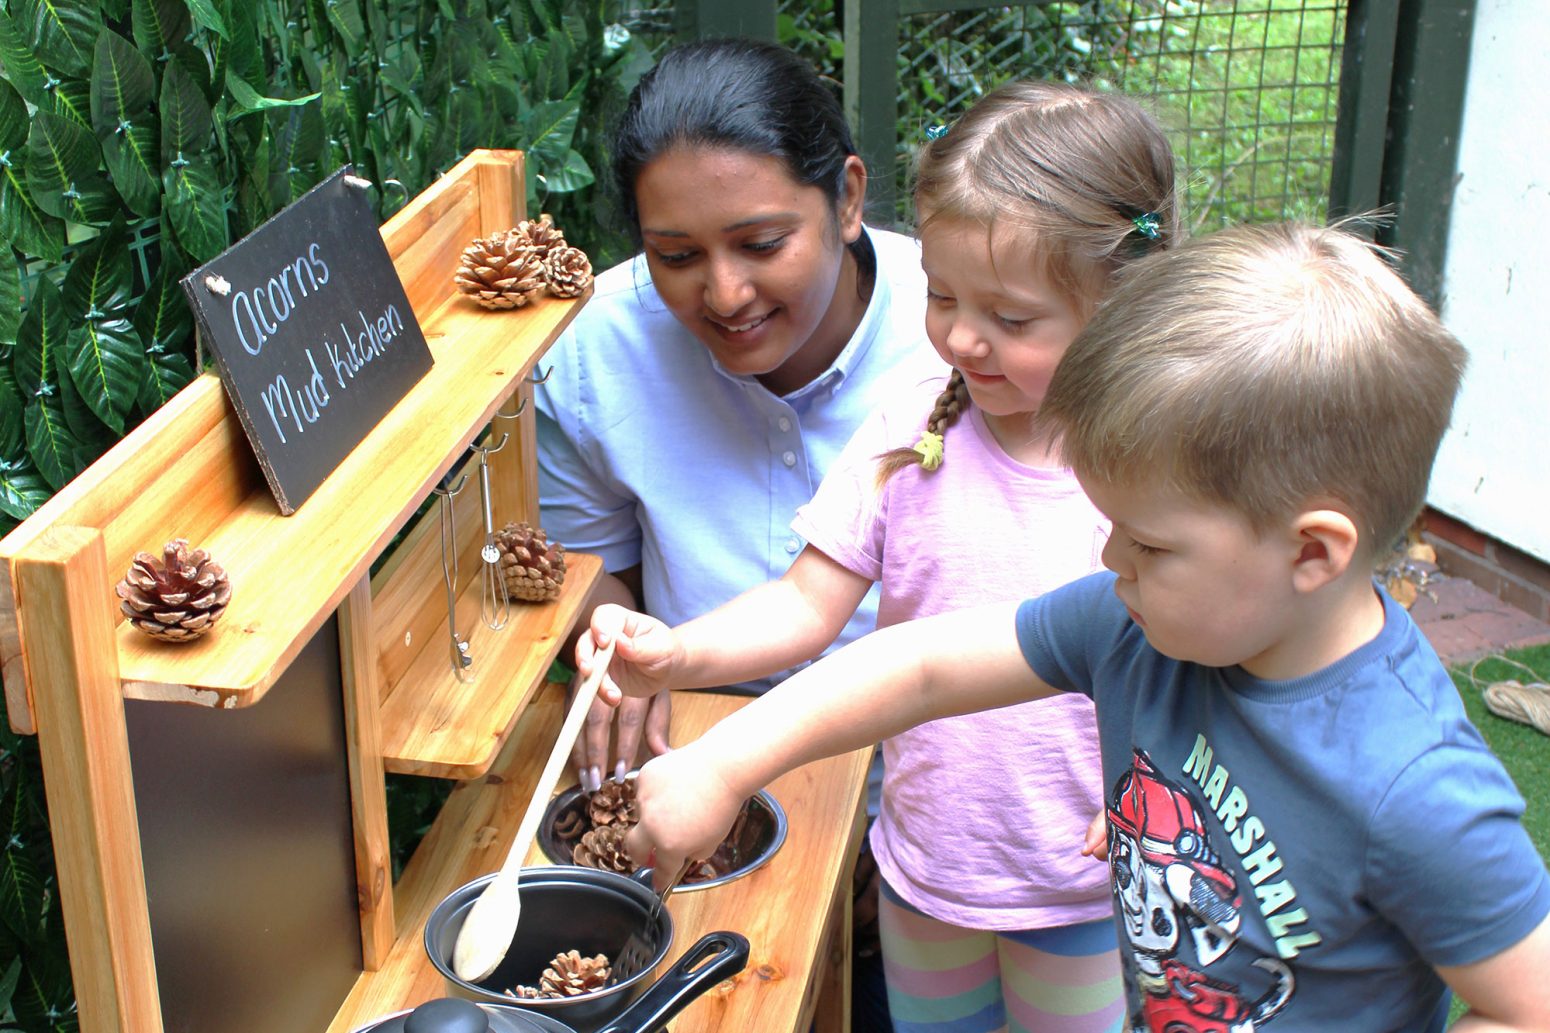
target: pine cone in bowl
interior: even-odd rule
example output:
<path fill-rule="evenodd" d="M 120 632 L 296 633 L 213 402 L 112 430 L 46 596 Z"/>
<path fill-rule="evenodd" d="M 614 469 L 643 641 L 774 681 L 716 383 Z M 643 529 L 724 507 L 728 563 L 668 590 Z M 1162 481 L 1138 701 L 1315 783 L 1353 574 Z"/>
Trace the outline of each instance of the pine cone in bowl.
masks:
<path fill-rule="evenodd" d="M 574 849 L 574 862 L 579 865 L 630 875 L 636 869 L 625 848 L 624 841 L 627 830 L 619 826 L 602 826 L 585 833 Z"/>
<path fill-rule="evenodd" d="M 137 553 L 131 566 L 116 587 L 122 612 L 136 628 L 163 641 L 186 642 L 204 635 L 224 613 L 231 598 L 232 588 L 226 572 L 202 549 L 190 550 L 186 539 L 178 538 L 164 544 L 162 561 L 146 552 Z"/>
<path fill-rule="evenodd" d="M 600 788 L 589 795 L 587 806 L 587 814 L 594 827 L 619 826 L 627 830 L 639 821 L 634 779 L 619 781 L 609 779 Z"/>

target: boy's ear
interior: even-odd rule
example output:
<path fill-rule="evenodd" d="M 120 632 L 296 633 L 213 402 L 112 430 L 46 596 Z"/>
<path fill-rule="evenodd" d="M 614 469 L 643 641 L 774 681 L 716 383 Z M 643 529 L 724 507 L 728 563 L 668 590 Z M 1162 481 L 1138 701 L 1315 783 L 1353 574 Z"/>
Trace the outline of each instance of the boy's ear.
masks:
<path fill-rule="evenodd" d="M 844 193 L 839 199 L 837 214 L 843 240 L 848 244 L 858 239 L 861 235 L 868 177 L 865 166 L 860 157 L 851 154 L 846 160 L 844 172 Z"/>
<path fill-rule="evenodd" d="M 1293 568 L 1293 586 L 1298 592 L 1309 593 L 1341 578 L 1351 567 L 1360 545 L 1359 531 L 1350 515 L 1333 509 L 1305 510 L 1296 517 L 1292 527 L 1298 549 Z"/>

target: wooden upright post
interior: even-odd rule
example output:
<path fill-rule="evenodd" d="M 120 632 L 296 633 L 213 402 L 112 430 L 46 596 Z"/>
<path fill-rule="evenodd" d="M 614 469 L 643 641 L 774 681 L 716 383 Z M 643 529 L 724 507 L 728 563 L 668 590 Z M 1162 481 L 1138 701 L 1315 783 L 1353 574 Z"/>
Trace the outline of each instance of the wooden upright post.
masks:
<path fill-rule="evenodd" d="M 115 639 L 116 609 L 105 587 L 114 584 L 107 571 L 104 540 L 100 530 L 57 525 L 46 531 L 15 566 L 18 601 L 36 613 L 51 613 L 53 620 L 31 630 L 28 658 L 55 855 L 81 1028 L 92 1033 L 161 1031 L 162 1023 L 140 840 Z"/>

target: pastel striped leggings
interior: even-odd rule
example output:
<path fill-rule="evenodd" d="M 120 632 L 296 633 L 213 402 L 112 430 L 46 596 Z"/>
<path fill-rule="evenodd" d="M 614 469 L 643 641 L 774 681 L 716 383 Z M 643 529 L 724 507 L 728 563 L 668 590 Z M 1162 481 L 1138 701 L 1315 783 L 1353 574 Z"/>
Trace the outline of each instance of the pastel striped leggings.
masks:
<path fill-rule="evenodd" d="M 990 932 L 960 928 L 922 914 L 901 899 L 884 880 L 880 896 L 880 934 L 894 1033 L 1119 1033 L 1124 1027 L 1124 996 L 1113 919 L 1027 932 Z"/>

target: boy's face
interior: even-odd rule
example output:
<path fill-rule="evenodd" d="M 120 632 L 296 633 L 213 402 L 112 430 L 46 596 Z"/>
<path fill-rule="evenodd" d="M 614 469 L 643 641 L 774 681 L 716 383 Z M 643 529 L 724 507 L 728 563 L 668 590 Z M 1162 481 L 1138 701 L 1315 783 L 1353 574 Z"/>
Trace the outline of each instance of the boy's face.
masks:
<path fill-rule="evenodd" d="M 1082 477 L 1081 482 L 1092 502 L 1113 521 L 1113 531 L 1103 552 L 1103 563 L 1118 576 L 1114 590 L 1155 649 L 1172 658 L 1217 667 L 1240 665 L 1257 677 L 1287 677 L 1287 658 L 1279 648 L 1290 634 L 1296 600 L 1292 576 L 1297 550 L 1293 535 L 1259 534 L 1244 517 L 1227 508 L 1190 499 L 1172 491 L 1117 486 Z"/>

